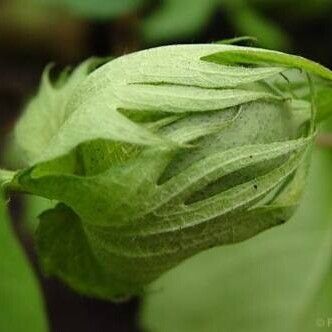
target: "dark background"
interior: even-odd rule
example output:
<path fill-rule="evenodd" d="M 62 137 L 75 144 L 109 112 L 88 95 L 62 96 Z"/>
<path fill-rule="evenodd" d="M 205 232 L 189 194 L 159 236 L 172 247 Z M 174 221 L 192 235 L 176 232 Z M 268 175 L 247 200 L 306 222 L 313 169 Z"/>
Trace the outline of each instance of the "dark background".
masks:
<path fill-rule="evenodd" d="M 69 64 L 74 65 L 86 58 L 92 56 L 119 55 L 163 43 L 148 43 L 140 36 L 139 29 L 140 20 L 154 10 L 156 4 L 150 4 L 136 12 L 122 15 L 111 20 L 102 21 L 79 17 L 71 14 L 61 15 L 51 19 L 46 18 L 44 23 L 30 27 L 29 16 L 20 18 L 18 25 L 0 15 L 0 140 L 3 145 L 4 138 L 11 130 L 25 103 L 36 91 L 43 68 L 50 62 L 56 63 L 59 68 Z M 51 328 L 52 332 L 80 331 L 84 332 L 101 331 L 139 331 L 138 322 L 139 298 L 125 303 L 112 303 L 85 298 L 73 292 L 56 280 L 43 277 L 40 273 L 35 259 L 33 242 L 22 221 L 25 205 L 21 197 L 15 196 L 11 202 L 11 211 L 16 232 L 35 267 L 43 288 Z M 281 7 L 267 6 L 258 9 L 265 17 L 285 31 L 289 37 L 290 43 L 287 50 L 320 62 L 328 67 L 332 68 L 332 5 L 318 15 L 295 15 L 294 6 L 288 9 L 286 1 Z M 239 36 L 229 13 L 218 11 L 212 15 L 208 23 L 194 35 L 171 41 L 170 43 L 204 43 Z M 190 15 L 189 7 L 186 15 Z M 301 7 L 302 1 L 297 2 Z"/>

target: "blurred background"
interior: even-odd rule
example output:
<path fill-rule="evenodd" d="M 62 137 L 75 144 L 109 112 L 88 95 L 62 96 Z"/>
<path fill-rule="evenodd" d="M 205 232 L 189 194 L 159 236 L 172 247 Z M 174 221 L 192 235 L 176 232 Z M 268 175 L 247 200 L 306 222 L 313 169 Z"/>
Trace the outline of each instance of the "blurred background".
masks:
<path fill-rule="evenodd" d="M 249 44 L 303 55 L 332 69 L 332 0 L 61 0 L 0 0 L 0 145 L 3 163 L 11 163 L 12 156 L 6 154 L 4 147 L 5 138 L 11 131 L 25 104 L 37 90 L 42 71 L 47 64 L 55 63 L 57 67 L 72 66 L 91 56 L 117 56 L 142 49 L 161 45 L 181 43 L 211 43 L 221 40 L 245 35 L 257 38 Z M 128 302 L 115 304 L 86 298 L 74 293 L 57 281 L 42 276 L 36 263 L 32 237 L 37 215 L 48 202 L 20 197 L 14 197 L 10 203 L 14 230 L 27 253 L 41 284 L 50 330 L 55 332 L 78 331 L 147 331 L 155 332 L 220 331 L 293 331 L 308 318 L 308 314 L 299 315 L 298 307 L 309 301 L 308 287 L 314 282 L 305 283 L 311 255 L 307 254 L 287 262 L 288 250 L 302 250 L 300 246 L 288 248 L 286 243 L 278 241 L 278 237 L 284 240 L 284 232 L 263 234 L 255 245 L 243 244 L 247 257 L 239 257 L 242 244 L 235 249 L 214 250 L 191 260 L 153 286 L 144 299 L 134 299 Z M 253 259 L 263 251 L 269 251 L 276 255 L 276 265 L 271 266 L 263 258 Z M 330 315 L 332 328 L 332 301 L 324 297 L 329 314 L 321 314 L 325 329 Z M 238 277 L 244 272 L 250 276 L 248 280 L 237 280 L 246 291 L 241 293 L 236 286 L 232 273 Z M 305 211 L 301 211 L 298 218 L 311 220 L 320 217 L 311 213 L 311 219 Z M 273 316 L 274 309 L 282 304 L 286 309 L 277 316 Z M 328 167 L 332 165 L 329 156 L 320 156 Z M 278 273 L 284 278 L 282 285 L 275 286 Z M 310 242 L 308 251 L 317 253 L 318 249 Z M 313 322 L 306 331 L 315 331 L 318 325 Z M 243 263 L 235 268 L 232 264 L 233 258 Z M 288 232 L 298 232 L 295 221 Z M 310 186 L 319 192 L 320 188 L 316 182 Z M 277 248 L 285 248 L 279 258 Z M 332 290 L 332 282 L 327 281 L 327 289 Z M 263 289 L 256 297 L 257 291 L 248 292 L 252 289 Z M 300 295 L 304 296 L 300 303 L 295 303 Z M 219 264 L 225 267 L 219 270 L 214 267 Z M 310 204 L 315 197 L 307 198 Z M 322 218 L 330 218 L 327 212 Z M 257 268 L 253 270 L 251 264 L 256 264 Z M 321 283 L 325 282 L 325 277 L 321 276 Z M 208 293 L 215 293 L 209 299 Z M 326 185 L 325 178 L 320 183 Z"/>

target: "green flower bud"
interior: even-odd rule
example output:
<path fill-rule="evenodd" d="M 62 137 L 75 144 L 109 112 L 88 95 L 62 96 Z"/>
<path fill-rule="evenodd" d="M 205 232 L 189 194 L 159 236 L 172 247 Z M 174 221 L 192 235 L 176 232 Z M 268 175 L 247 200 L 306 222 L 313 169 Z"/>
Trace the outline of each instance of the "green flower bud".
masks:
<path fill-rule="evenodd" d="M 65 72 L 55 83 L 49 80 L 49 69 L 45 72 L 38 95 L 29 104 L 16 129 L 16 141 L 29 164 L 27 168 L 17 173 L 10 184 L 17 189 L 61 202 L 54 208 L 42 214 L 38 234 L 38 249 L 42 265 L 46 272 L 58 276 L 75 289 L 85 294 L 106 298 L 114 298 L 141 292 L 146 285 L 185 259 L 201 251 L 215 246 L 235 243 L 249 238 L 264 230 L 283 223 L 289 219 L 297 205 L 304 187 L 309 154 L 315 134 L 315 122 L 323 116 L 318 107 L 320 98 L 331 92 L 332 73 L 327 69 L 306 59 L 277 52 L 225 45 L 179 45 L 152 49 L 123 56 L 100 66 L 101 62 L 95 59 L 85 62 L 70 74 Z"/>

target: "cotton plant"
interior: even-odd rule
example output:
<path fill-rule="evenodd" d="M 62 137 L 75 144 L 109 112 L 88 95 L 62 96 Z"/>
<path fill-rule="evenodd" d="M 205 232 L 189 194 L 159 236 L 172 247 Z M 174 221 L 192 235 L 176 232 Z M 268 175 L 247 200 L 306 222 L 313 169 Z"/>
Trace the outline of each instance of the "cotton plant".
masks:
<path fill-rule="evenodd" d="M 14 137 L 25 167 L 16 171 L 0 170 L 1 187 L 8 192 L 22 192 L 52 200 L 55 207 L 42 213 L 36 236 L 39 261 L 46 274 L 56 276 L 78 292 L 94 297 L 115 300 L 143 293 L 147 285 L 187 258 L 211 247 L 233 244 L 250 238 L 263 231 L 286 222 L 296 210 L 305 186 L 307 172 L 318 123 L 328 116 L 331 108 L 332 72 L 323 66 L 301 57 L 269 50 L 221 44 L 163 46 L 125 55 L 112 60 L 91 58 L 71 71 L 63 71 L 56 80 L 50 78 L 51 68 L 47 67 L 43 75 L 38 93 L 28 104 L 15 129 Z"/>

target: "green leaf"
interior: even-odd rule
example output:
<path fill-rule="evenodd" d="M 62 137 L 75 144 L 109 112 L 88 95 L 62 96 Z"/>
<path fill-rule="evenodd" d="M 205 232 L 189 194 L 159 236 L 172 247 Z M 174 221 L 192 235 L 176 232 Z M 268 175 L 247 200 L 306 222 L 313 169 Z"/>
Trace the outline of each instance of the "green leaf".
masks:
<path fill-rule="evenodd" d="M 290 42 L 286 32 L 281 29 L 281 27 L 276 24 L 270 19 L 262 15 L 255 6 L 244 0 L 236 0 L 234 1 L 230 0 L 224 2 L 223 7 L 236 31 L 241 34 L 248 34 L 256 37 L 259 44 L 263 47 L 274 49 L 288 49 Z"/>
<path fill-rule="evenodd" d="M 42 298 L 37 280 L 28 261 L 23 252 L 11 228 L 6 211 L 3 197 L 1 191 L 0 204 L 0 247 L 1 255 L 0 268 L 1 272 L 0 279 L 0 330 L 4 331 L 19 332 L 23 331 L 30 332 L 46 332 L 48 329 Z"/>
<path fill-rule="evenodd" d="M 227 50 L 203 57 L 202 60 L 216 63 L 234 65 L 238 64 L 261 65 L 274 65 L 300 69 L 316 75 L 327 80 L 332 80 L 332 71 L 317 63 L 299 56 L 284 53 L 275 51 L 270 51 L 254 48 L 243 48 L 241 49 L 237 47 L 237 49 L 231 50 Z"/>
<path fill-rule="evenodd" d="M 226 39 L 221 40 L 216 42 L 218 44 L 227 44 L 236 45 L 236 44 L 245 42 L 247 43 L 251 42 L 252 43 L 257 43 L 257 39 L 256 37 L 248 36 L 239 36 L 241 37 L 237 37 Z"/>
<path fill-rule="evenodd" d="M 253 3 L 260 8 L 267 8 L 271 10 L 283 8 L 287 8 L 290 14 L 294 15 L 296 20 L 297 18 L 303 19 L 310 17 L 311 19 L 317 17 L 321 17 L 321 15 L 327 12 L 331 9 L 331 2 L 328 0 L 318 0 L 314 1 L 308 0 L 303 0 L 300 7 L 296 0 L 288 1 L 290 0 L 273 0 L 266 2 L 266 0 L 252 0 Z"/>
<path fill-rule="evenodd" d="M 57 276 L 78 292 L 91 296 L 103 299 L 116 298 L 120 298 L 127 293 L 122 293 L 123 289 L 130 290 L 133 292 L 138 292 L 138 288 L 117 280 L 116 276 L 112 275 L 99 263 L 90 247 L 89 243 L 81 222 L 75 213 L 65 206 L 60 204 L 55 208 L 44 213 L 40 217 L 41 221 L 37 234 L 37 246 L 41 264 L 46 274 Z"/>
<path fill-rule="evenodd" d="M 164 331 L 227 331 L 266 332 L 283 331 L 287 332 L 306 331 L 310 332 L 323 330 L 315 322 L 322 317 L 326 323 L 331 314 L 330 310 L 332 305 L 330 296 L 331 274 L 332 213 L 330 201 L 332 193 L 332 179 L 329 170 L 332 166 L 332 155 L 330 151 L 315 151 L 306 194 L 299 211 L 291 221 L 282 227 L 264 233 L 253 239 L 235 246 L 225 247 L 211 250 L 192 258 L 167 274 L 151 286 L 146 295 L 141 317 L 143 328 L 153 332 Z"/>
<path fill-rule="evenodd" d="M 26 108 L 26 111 L 16 126 L 15 133 L 16 144 L 20 147 L 23 153 L 22 159 L 27 163 L 33 163 L 53 139 L 62 123 L 67 119 L 68 115 L 66 109 L 66 105 L 68 101 L 78 84 L 86 78 L 91 71 L 104 62 L 104 60 L 92 58 L 84 62 L 71 73 L 69 67 L 61 73 L 56 81 L 52 82 L 50 78 L 51 66 L 46 67 L 42 77 L 39 90 L 35 98 L 30 101 Z"/>
<path fill-rule="evenodd" d="M 149 16 L 143 20 L 142 31 L 144 39 L 150 43 L 154 43 L 164 41 L 168 41 L 176 39 L 187 38 L 200 31 L 208 22 L 216 8 L 219 4 L 219 0 L 190 0 L 166 0 Z M 190 8 L 190 15 L 188 15 L 188 8 Z"/>
<path fill-rule="evenodd" d="M 33 0 L 36 2 L 45 5 L 52 6 L 57 8 L 66 9 L 73 13 L 77 15 L 94 19 L 104 20 L 107 19 L 115 18 L 128 12 L 132 12 L 136 10 L 143 2 L 143 0 L 120 0 L 122 1 L 114 0 Z"/>

